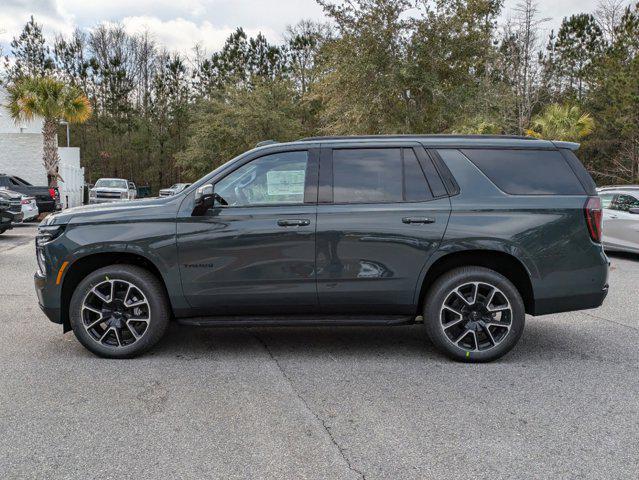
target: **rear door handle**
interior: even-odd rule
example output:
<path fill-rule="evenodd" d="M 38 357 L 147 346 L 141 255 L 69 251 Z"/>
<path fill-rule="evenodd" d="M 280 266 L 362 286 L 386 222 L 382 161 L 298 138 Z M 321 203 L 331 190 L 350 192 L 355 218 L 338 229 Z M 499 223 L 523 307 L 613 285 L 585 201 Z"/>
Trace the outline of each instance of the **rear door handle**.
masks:
<path fill-rule="evenodd" d="M 403 219 L 402 217 L 402 222 L 406 224 L 430 224 L 435 223 L 435 220 L 431 218 L 423 217 L 404 217 Z"/>
<path fill-rule="evenodd" d="M 282 227 L 297 226 L 306 226 L 310 225 L 310 220 L 308 219 L 281 219 L 277 221 L 278 226 Z"/>

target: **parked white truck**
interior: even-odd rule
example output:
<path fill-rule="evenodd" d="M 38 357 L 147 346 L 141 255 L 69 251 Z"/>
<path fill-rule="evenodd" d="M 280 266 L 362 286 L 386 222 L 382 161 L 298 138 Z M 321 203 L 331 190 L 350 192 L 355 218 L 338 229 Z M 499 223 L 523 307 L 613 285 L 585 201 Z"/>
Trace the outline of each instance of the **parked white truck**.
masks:
<path fill-rule="evenodd" d="M 92 204 L 106 203 L 132 200 L 137 197 L 137 190 L 135 184 L 125 179 L 111 178 L 100 178 L 89 191 L 89 203 Z"/>

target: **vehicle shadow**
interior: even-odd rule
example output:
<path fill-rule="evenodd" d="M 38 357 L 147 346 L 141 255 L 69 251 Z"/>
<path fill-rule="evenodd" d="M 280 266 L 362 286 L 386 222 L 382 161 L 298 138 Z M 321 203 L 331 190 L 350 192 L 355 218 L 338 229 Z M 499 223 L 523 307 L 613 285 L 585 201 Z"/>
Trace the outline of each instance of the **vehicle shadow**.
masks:
<path fill-rule="evenodd" d="M 450 362 L 446 357 L 438 352 L 425 334 L 424 328 L 420 325 L 388 327 L 252 327 L 248 328 L 210 327 L 201 328 L 171 325 L 165 337 L 148 355 L 188 360 L 207 359 L 205 358 L 236 360 L 240 357 L 249 357 L 257 351 L 265 351 L 272 356 L 281 356 L 287 360 L 303 360 L 329 358 L 338 361 L 382 359 L 409 361 L 413 359 L 435 363 Z M 564 361 L 624 362 L 637 363 L 638 355 L 632 341 L 622 345 L 616 343 L 605 346 L 607 336 L 596 338 L 579 328 L 578 322 L 537 322 L 530 318 L 526 329 L 517 346 L 497 363 L 510 364 L 527 364 L 546 363 L 560 359 Z"/>
<path fill-rule="evenodd" d="M 625 252 L 611 252 L 605 251 L 606 255 L 612 258 L 616 258 L 634 261 L 639 262 L 639 254 L 635 253 Z"/>

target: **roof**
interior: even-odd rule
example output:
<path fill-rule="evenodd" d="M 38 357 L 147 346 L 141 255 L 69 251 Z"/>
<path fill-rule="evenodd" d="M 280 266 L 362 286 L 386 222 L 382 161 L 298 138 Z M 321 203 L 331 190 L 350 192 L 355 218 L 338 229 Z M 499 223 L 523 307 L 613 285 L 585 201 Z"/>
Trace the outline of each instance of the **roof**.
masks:
<path fill-rule="evenodd" d="M 301 143 L 356 143 L 391 143 L 401 141 L 411 141 L 421 143 L 428 147 L 455 148 L 502 148 L 543 149 L 566 148 L 573 150 L 579 149 L 579 144 L 567 142 L 554 142 L 523 136 L 495 135 L 453 135 L 435 134 L 431 135 L 368 135 L 346 136 L 326 136 L 306 137 L 290 143 L 296 144 Z"/>

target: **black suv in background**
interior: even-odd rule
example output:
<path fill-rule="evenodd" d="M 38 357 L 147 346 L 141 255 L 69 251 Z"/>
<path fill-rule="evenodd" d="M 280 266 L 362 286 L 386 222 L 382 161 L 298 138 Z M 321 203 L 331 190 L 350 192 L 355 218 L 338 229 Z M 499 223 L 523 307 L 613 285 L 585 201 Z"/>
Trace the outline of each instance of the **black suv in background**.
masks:
<path fill-rule="evenodd" d="M 59 192 L 57 188 L 51 188 L 47 186 L 34 186 L 19 177 L 5 174 L 0 174 L 0 188 L 4 187 L 13 191 L 35 198 L 39 213 L 53 212 L 61 210 L 61 205 Z"/>
<path fill-rule="evenodd" d="M 39 226 L 35 282 L 40 305 L 51 320 L 73 330 L 79 341 L 94 353 L 107 357 L 131 357 L 147 350 L 162 337 L 170 320 L 193 325 L 402 325 L 422 320 L 432 342 L 450 358 L 468 361 L 490 361 L 511 350 L 522 334 L 526 314 L 537 315 L 598 307 L 607 294 L 608 261 L 601 247 L 601 205 L 592 180 L 575 155 L 577 144 L 512 137 L 457 136 L 315 137 L 289 143 L 264 145 L 235 158 L 175 196 L 104 206 L 74 208 L 49 217 Z"/>
<path fill-rule="evenodd" d="M 5 189 L 0 188 L 0 234 L 12 228 L 13 224 L 21 222 L 23 218 L 22 207 L 22 197 L 19 193 Z"/>

